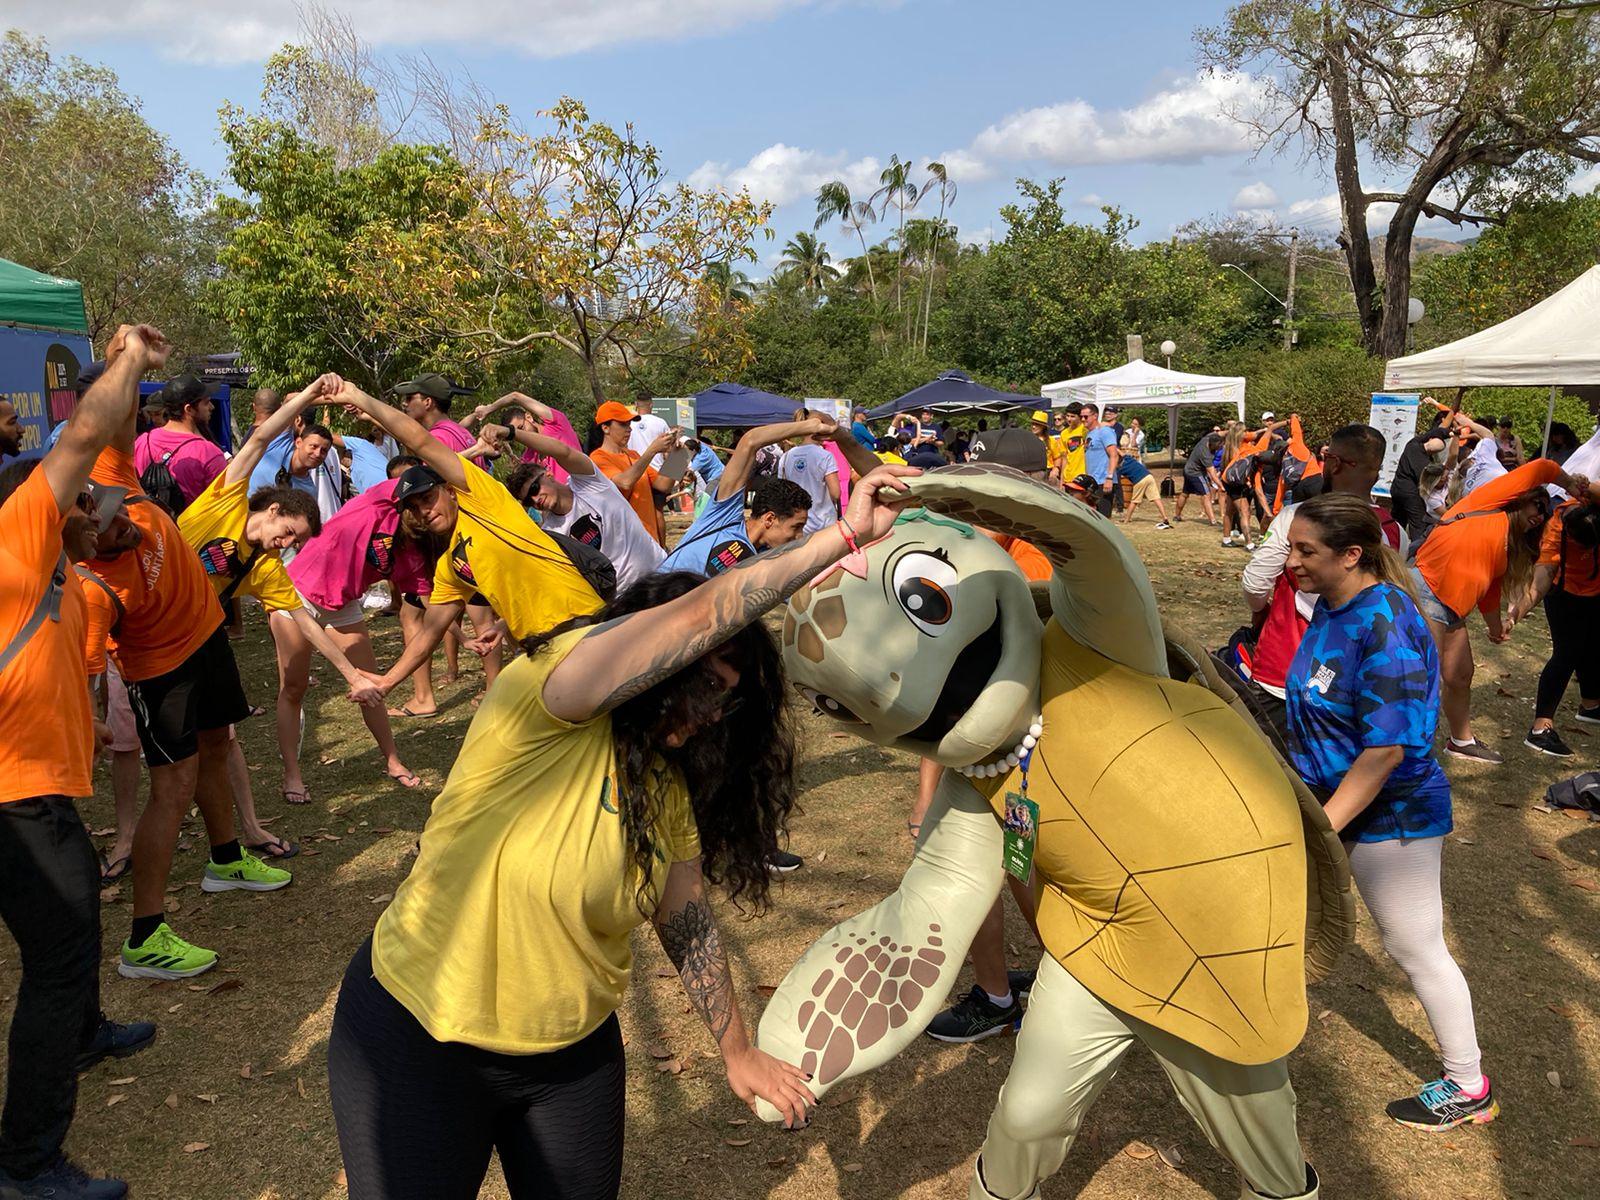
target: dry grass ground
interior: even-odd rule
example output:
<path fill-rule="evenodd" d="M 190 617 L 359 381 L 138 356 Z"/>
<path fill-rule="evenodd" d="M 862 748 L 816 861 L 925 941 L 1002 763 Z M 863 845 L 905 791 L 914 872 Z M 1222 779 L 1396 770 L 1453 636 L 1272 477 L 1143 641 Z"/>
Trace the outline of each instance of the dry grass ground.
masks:
<path fill-rule="evenodd" d="M 294 886 L 273 896 L 202 895 L 203 832 L 192 822 L 176 866 L 173 923 L 185 936 L 222 952 L 222 967 L 191 985 L 129 982 L 115 975 L 113 950 L 127 932 L 127 890 L 105 905 L 104 1005 L 113 1016 L 158 1020 L 160 1040 L 140 1057 L 101 1065 L 84 1078 L 69 1149 L 91 1167 L 122 1173 L 145 1200 L 338 1200 L 343 1194 L 325 1070 L 326 1039 L 341 971 L 409 866 L 409 851 L 469 722 L 476 674 L 442 690 L 443 718 L 402 727 L 400 743 L 427 786 L 410 793 L 386 782 L 360 722 L 324 672 L 309 701 L 305 755 L 314 805 L 286 808 L 269 718 L 242 730 L 258 803 L 277 831 L 303 843 Z M 1505 1113 L 1494 1125 L 1432 1137 L 1389 1124 L 1382 1105 L 1436 1071 L 1427 1023 L 1402 974 L 1381 952 L 1370 921 L 1332 979 L 1312 991 L 1310 1029 L 1293 1062 L 1305 1145 L 1331 1197 L 1592 1197 L 1600 1195 L 1600 1039 L 1599 826 L 1534 809 L 1545 786 L 1569 771 L 1594 765 L 1596 743 L 1567 718 L 1560 725 L 1581 755 L 1568 767 L 1520 747 L 1548 638 L 1537 617 L 1500 648 L 1474 636 L 1481 665 L 1475 697 L 1481 735 L 1504 748 L 1508 762 L 1498 772 L 1447 762 L 1458 791 L 1445 880 L 1450 940 L 1473 987 L 1481 1040 Z M 691 1015 L 652 938 L 639 937 L 635 982 L 622 1013 L 630 1069 L 626 1197 L 923 1198 L 963 1196 L 989 1112 L 1014 1050 L 1009 1036 L 954 1049 L 920 1039 L 883 1071 L 838 1089 L 803 1134 L 760 1127 L 728 1093 L 707 1035 Z M 837 918 L 871 904 L 893 887 L 911 852 L 902 824 L 915 790 L 915 762 L 856 741 L 806 715 L 801 780 L 804 808 L 792 842 L 808 865 L 778 888 L 770 915 L 747 923 L 723 913 L 743 1006 L 752 1022 L 792 960 Z M 1135 1051 L 1091 1115 L 1082 1138 L 1044 1196 L 1184 1198 L 1235 1195 L 1232 1173 L 1185 1115 L 1150 1058 Z M 1238 622 L 1237 575 L 1243 556 L 1197 522 L 1163 534 L 1144 519 L 1132 527 L 1165 610 L 1216 643 Z M 240 655 L 255 700 L 270 704 L 275 673 L 258 611 Z M 97 830 L 112 824 L 105 780 L 85 812 Z M 17 985 L 14 947 L 4 947 L 0 987 L 7 1009 Z M 1134 1141 L 1176 1149 L 1175 1165 L 1124 1152 Z M 1015 917 L 1008 928 L 1017 964 L 1037 953 Z M 393 621 L 373 620 L 383 658 L 399 646 Z M 682 1073 L 661 1070 L 651 1050 L 676 1057 Z M 1116 714 L 1084 713 L 1083 736 Z M 496 1174 L 484 1194 L 506 1195 Z"/>

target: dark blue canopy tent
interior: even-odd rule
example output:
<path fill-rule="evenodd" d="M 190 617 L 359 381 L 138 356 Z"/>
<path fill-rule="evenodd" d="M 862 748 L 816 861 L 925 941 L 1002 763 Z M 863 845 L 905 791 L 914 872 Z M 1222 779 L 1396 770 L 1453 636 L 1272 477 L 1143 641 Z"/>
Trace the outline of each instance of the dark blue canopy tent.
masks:
<path fill-rule="evenodd" d="M 801 401 L 751 388 L 737 383 L 724 382 L 696 394 L 696 422 L 699 427 L 750 427 L 790 421 L 796 409 L 804 407 Z"/>
<path fill-rule="evenodd" d="M 974 382 L 969 376 L 959 370 L 949 370 L 942 373 L 933 380 L 892 401 L 870 410 L 868 416 L 872 419 L 882 419 L 909 412 L 918 412 L 926 408 L 944 412 L 966 409 L 992 412 L 1049 407 L 1041 397 L 999 391 Z"/>

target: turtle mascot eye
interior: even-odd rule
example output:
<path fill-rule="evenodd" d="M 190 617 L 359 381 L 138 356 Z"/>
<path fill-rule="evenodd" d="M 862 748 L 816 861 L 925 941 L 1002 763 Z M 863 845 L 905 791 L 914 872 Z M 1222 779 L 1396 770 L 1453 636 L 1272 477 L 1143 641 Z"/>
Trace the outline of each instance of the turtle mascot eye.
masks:
<path fill-rule="evenodd" d="M 947 766 L 902 886 L 878 905 L 828 931 L 791 971 L 761 1019 L 759 1045 L 813 1074 L 816 1093 L 888 1060 L 922 1030 L 942 1002 L 1001 883 L 1001 862 L 1026 838 L 1045 956 L 1018 1057 L 981 1156 L 972 1197 L 1037 1195 L 1039 1151 L 1008 1133 L 1007 1107 L 1048 1114 L 1053 1128 L 1076 1127 L 1070 1096 L 1094 1095 L 1097 1064 L 1080 1080 L 1060 1077 L 1069 1062 L 1101 1062 L 1080 1043 L 1111 1022 L 1145 1043 L 1202 1095 L 1222 1095 L 1250 1070 L 1250 1119 L 1204 1104 L 1209 1133 L 1260 1195 L 1315 1196 L 1314 1176 L 1300 1159 L 1286 1059 L 1306 1029 L 1306 979 L 1326 973 L 1350 938 L 1355 914 L 1347 860 L 1320 807 L 1272 749 L 1201 647 L 1180 630 L 1162 626 L 1143 563 L 1112 523 L 1052 488 L 1003 467 L 967 465 L 929 471 L 909 482 L 916 501 L 887 536 L 820 575 L 790 600 L 782 634 L 786 672 L 814 707 L 864 738 Z M 1032 589 L 1002 541 L 1025 540 L 1052 566 L 1047 596 Z M 1274 1147 L 1274 1166 L 1262 1167 L 1255 1136 Z M 1059 1065 L 1025 1062 L 1025 1052 L 1062 1055 Z"/>

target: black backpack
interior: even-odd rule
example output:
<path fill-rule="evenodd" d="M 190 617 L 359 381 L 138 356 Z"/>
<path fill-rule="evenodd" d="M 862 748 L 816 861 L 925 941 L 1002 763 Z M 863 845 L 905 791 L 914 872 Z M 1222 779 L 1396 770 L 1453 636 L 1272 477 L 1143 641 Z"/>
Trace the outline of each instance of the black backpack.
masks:
<path fill-rule="evenodd" d="M 140 486 L 144 494 L 176 518 L 188 504 L 168 466 L 169 460 L 182 448 L 181 444 L 158 459 L 153 459 L 139 477 Z"/>
<path fill-rule="evenodd" d="M 561 533 L 547 529 L 543 530 L 566 555 L 604 603 L 608 603 L 616 596 L 617 578 L 615 566 L 601 550 Z"/>

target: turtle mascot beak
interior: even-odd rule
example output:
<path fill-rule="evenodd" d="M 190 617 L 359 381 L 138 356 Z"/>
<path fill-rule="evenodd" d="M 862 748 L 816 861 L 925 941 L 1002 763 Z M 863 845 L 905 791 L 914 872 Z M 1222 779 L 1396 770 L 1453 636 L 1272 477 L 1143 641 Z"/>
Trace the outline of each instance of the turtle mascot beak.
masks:
<path fill-rule="evenodd" d="M 863 549 L 866 565 L 838 566 L 793 596 L 784 618 L 782 640 L 786 673 L 808 703 L 864 739 L 958 767 L 985 760 L 1012 747 L 1036 716 L 1042 627 L 1028 584 L 1016 562 L 995 541 L 962 522 L 918 508 L 902 514 L 889 536 Z"/>

